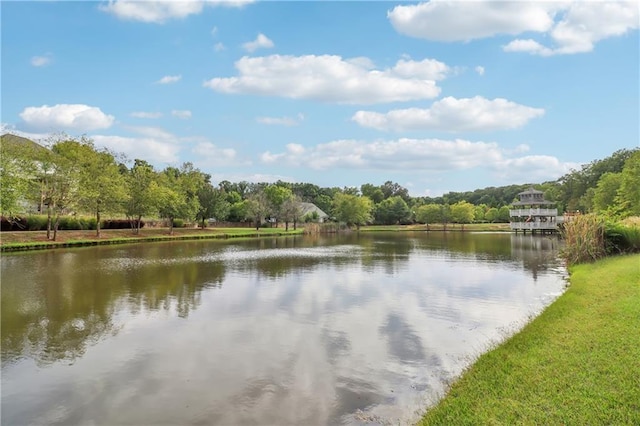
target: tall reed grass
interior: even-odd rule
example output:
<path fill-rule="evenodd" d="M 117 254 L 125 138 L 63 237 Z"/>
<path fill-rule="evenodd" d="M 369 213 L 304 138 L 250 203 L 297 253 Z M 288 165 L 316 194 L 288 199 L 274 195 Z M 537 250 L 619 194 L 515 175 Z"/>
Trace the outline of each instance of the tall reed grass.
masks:
<path fill-rule="evenodd" d="M 592 214 L 574 216 L 572 220 L 564 223 L 563 235 L 565 242 L 565 246 L 562 252 L 562 256 L 566 259 L 567 263 L 571 265 L 579 263 L 592 262 L 606 255 L 605 242 L 605 221 L 602 217 Z"/>
<path fill-rule="evenodd" d="M 572 220 L 564 224 L 563 236 L 566 244 L 562 252 L 563 256 L 569 265 L 580 263 L 591 262 L 608 255 L 640 252 L 640 226 L 634 222 L 608 222 L 604 217 L 593 214 L 587 215 L 575 216 Z"/>

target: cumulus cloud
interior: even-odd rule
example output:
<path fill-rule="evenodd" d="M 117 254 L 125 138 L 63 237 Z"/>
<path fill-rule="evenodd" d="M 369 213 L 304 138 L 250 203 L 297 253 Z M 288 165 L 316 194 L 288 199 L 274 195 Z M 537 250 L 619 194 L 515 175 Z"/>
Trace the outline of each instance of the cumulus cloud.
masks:
<path fill-rule="evenodd" d="M 393 110 L 386 113 L 381 113 L 369 111 L 357 111 L 351 119 L 362 126 L 383 130 L 405 131 L 410 130 L 435 130 L 451 132 L 476 131 L 487 131 L 511 129 L 522 127 L 530 120 L 544 114 L 544 109 L 525 106 L 500 98 L 490 100 L 479 96 L 472 98 L 461 98 L 447 97 L 433 103 L 429 109 L 412 108 Z"/>
<path fill-rule="evenodd" d="M 130 116 L 136 118 L 153 119 L 157 119 L 162 117 L 164 115 L 160 112 L 151 112 L 138 111 L 130 113 Z"/>
<path fill-rule="evenodd" d="M 544 56 L 580 53 L 592 51 L 596 42 L 610 37 L 621 36 L 640 27 L 640 14 L 636 0 L 620 1 L 505 2 L 486 0 L 470 2 L 462 2 L 454 0 L 433 0 L 427 3 L 397 6 L 388 13 L 389 20 L 398 32 L 413 37 L 443 41 L 463 41 L 494 36 L 500 34 L 518 35 L 526 32 L 539 33 L 542 40 L 550 40 L 552 45 L 546 46 L 531 38 L 514 40 L 503 46 L 503 50 L 509 52 L 524 52 Z"/>
<path fill-rule="evenodd" d="M 172 110 L 171 112 L 172 116 L 182 119 L 188 119 L 192 117 L 192 112 L 189 110 Z"/>
<path fill-rule="evenodd" d="M 50 52 L 46 54 L 41 56 L 33 56 L 30 61 L 31 65 L 35 67 L 43 67 L 49 65 L 53 60 L 53 56 Z"/>
<path fill-rule="evenodd" d="M 482 76 L 485 72 L 485 68 L 482 66 L 477 66 L 476 65 L 475 70 L 478 74 Z"/>
<path fill-rule="evenodd" d="M 123 153 L 129 158 L 143 158 L 153 163 L 159 163 L 163 164 L 170 163 L 177 163 L 179 160 L 180 145 L 173 143 L 151 137 L 129 137 L 109 135 L 91 135 L 92 138 L 97 146 L 105 147 L 115 152 Z"/>
<path fill-rule="evenodd" d="M 321 55 L 290 56 L 272 55 L 264 57 L 243 57 L 234 64 L 240 75 L 233 77 L 223 78 L 217 77 L 205 82 L 204 85 L 218 92 L 230 94 L 250 94 L 282 97 L 296 99 L 306 99 L 347 104 L 368 104 L 426 99 L 437 97 L 441 91 L 434 81 L 444 78 L 449 69 L 445 64 L 432 60 L 415 61 L 403 59 L 397 62 L 394 67 L 385 69 L 375 69 L 373 63 L 367 58 L 344 59 L 334 55 Z"/>
<path fill-rule="evenodd" d="M 198 160 L 196 165 L 205 165 L 206 167 L 221 166 L 228 166 L 238 162 L 237 153 L 233 148 L 221 148 L 211 142 L 205 140 L 199 142 L 192 148 L 191 152 L 197 156 Z"/>
<path fill-rule="evenodd" d="M 215 5 L 234 7 L 240 7 L 252 2 L 252 0 L 182 0 L 178 1 L 154 0 L 111 0 L 106 4 L 100 5 L 99 9 L 105 12 L 112 14 L 120 19 L 162 24 L 172 19 L 182 19 L 195 14 L 200 14 L 203 10 L 205 6 L 217 6 Z"/>
<path fill-rule="evenodd" d="M 491 0 L 483 1 L 464 2 L 456 0 L 433 0 L 415 5 L 400 5 L 389 11 L 387 16 L 396 31 L 412 37 L 443 41 L 468 41 L 473 39 L 493 36 L 499 34 L 508 34 L 515 35 L 527 31 L 545 32 L 553 26 L 553 19 L 550 13 L 550 4 L 543 2 L 500 2 Z"/>
<path fill-rule="evenodd" d="M 368 142 L 355 140 L 338 140 L 310 147 L 305 147 L 299 144 L 288 144 L 284 152 L 274 153 L 267 151 L 261 154 L 260 160 L 266 164 L 308 168 L 316 170 L 330 170 L 343 168 L 368 170 L 397 171 L 415 174 L 460 171 L 483 168 L 506 180 L 512 179 L 526 182 L 556 179 L 577 166 L 572 163 L 564 163 L 554 157 L 533 155 L 521 157 L 516 156 L 526 150 L 520 148 L 510 151 L 501 149 L 496 142 L 474 142 L 462 139 L 449 140 L 435 139 L 417 139 L 401 138 L 393 140 Z"/>
<path fill-rule="evenodd" d="M 304 120 L 304 114 L 299 114 L 295 117 L 257 117 L 256 120 L 259 123 L 269 125 L 280 125 L 289 127 L 298 125 L 299 123 Z"/>
<path fill-rule="evenodd" d="M 243 48 L 249 52 L 253 52 L 260 48 L 273 48 L 275 43 L 266 36 L 264 34 L 260 33 L 254 41 L 249 42 L 242 44 Z"/>
<path fill-rule="evenodd" d="M 85 131 L 108 128 L 113 124 L 115 120 L 114 116 L 103 113 L 100 108 L 81 104 L 58 104 L 53 106 L 44 105 L 39 107 L 27 107 L 19 114 L 22 120 L 27 124 L 33 127 L 41 129 L 52 129 L 58 131 Z"/>
<path fill-rule="evenodd" d="M 181 80 L 182 76 L 180 75 L 173 76 L 169 75 L 163 77 L 156 82 L 158 84 L 170 84 L 175 83 Z"/>

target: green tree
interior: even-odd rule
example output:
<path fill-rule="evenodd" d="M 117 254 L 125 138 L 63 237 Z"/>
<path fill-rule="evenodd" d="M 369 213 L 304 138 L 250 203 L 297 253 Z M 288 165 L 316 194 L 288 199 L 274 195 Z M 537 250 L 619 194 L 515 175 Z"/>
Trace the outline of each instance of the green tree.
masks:
<path fill-rule="evenodd" d="M 158 204 L 159 187 L 157 181 L 158 177 L 153 167 L 147 162 L 136 158 L 134 165 L 128 173 L 125 179 L 127 184 L 129 195 L 125 203 L 125 213 L 132 223 L 134 233 L 139 234 L 142 217 L 151 214 L 157 210 Z"/>
<path fill-rule="evenodd" d="M 78 206 L 83 210 L 91 212 L 96 218 L 96 237 L 101 237 L 101 213 L 106 212 L 116 212 L 122 208 L 122 204 L 127 195 L 124 177 L 121 172 L 113 154 L 107 150 L 96 150 L 92 140 L 83 137 L 79 140 L 69 140 L 56 144 L 54 151 L 78 167 Z"/>
<path fill-rule="evenodd" d="M 269 208 L 269 212 L 276 220 L 276 228 L 280 218 L 283 218 L 283 206 L 287 200 L 293 197 L 293 193 L 289 188 L 275 184 L 273 184 L 264 188 L 264 193 L 268 202 Z"/>
<path fill-rule="evenodd" d="M 204 184 L 204 175 L 198 171 L 194 169 L 192 163 L 184 163 L 180 169 L 173 167 L 166 168 L 159 176 L 158 182 L 159 184 L 156 200 L 160 216 L 169 220 L 169 233 L 173 235 L 173 227 L 174 219 L 191 219 L 195 218 L 201 206 L 197 195 L 199 190 Z"/>
<path fill-rule="evenodd" d="M 372 220 L 373 202 L 367 197 L 341 193 L 337 193 L 334 197 L 333 204 L 333 213 L 337 220 L 345 223 L 349 226 L 354 225 L 358 228 Z"/>
<path fill-rule="evenodd" d="M 373 203 L 377 205 L 379 203 L 384 200 L 385 196 L 382 190 L 379 186 L 375 186 L 369 183 L 361 185 L 360 190 L 361 194 L 371 199 Z"/>
<path fill-rule="evenodd" d="M 298 229 L 297 228 L 297 224 L 301 216 L 302 212 L 300 204 L 301 202 L 298 196 L 293 195 L 286 199 L 283 204 L 281 208 L 281 213 L 282 217 L 285 222 L 285 231 L 288 231 L 289 227 L 289 222 L 293 222 L 294 230 Z"/>
<path fill-rule="evenodd" d="M 621 179 L 620 186 L 617 193 L 616 199 L 620 207 L 622 217 L 635 216 L 640 216 L 640 150 L 636 150 L 626 161 L 621 173 Z"/>
<path fill-rule="evenodd" d="M 387 224 L 392 224 L 405 223 L 411 219 L 411 212 L 406 202 L 399 196 L 393 196 L 382 201 L 375 207 L 375 218 L 378 223 Z"/>
<path fill-rule="evenodd" d="M 246 209 L 247 217 L 251 217 L 255 222 L 256 230 L 258 230 L 265 216 L 269 214 L 270 208 L 270 204 L 263 190 L 258 190 L 250 194 L 246 202 Z"/>
<path fill-rule="evenodd" d="M 498 209 L 498 216 L 497 218 L 500 222 L 507 223 L 510 221 L 510 210 L 508 206 L 503 206 Z"/>
<path fill-rule="evenodd" d="M 426 224 L 428 230 L 430 224 L 434 223 L 438 223 L 442 222 L 442 208 L 441 210 L 442 205 L 433 203 L 429 203 L 418 207 L 416 210 L 416 220 L 417 222 Z"/>
<path fill-rule="evenodd" d="M 470 223 L 474 220 L 475 210 L 475 206 L 465 201 L 460 201 L 451 206 L 451 217 L 453 222 L 458 223 L 462 225 L 462 229 L 464 229 L 464 224 Z"/>
<path fill-rule="evenodd" d="M 198 198 L 200 207 L 197 213 L 196 219 L 201 221 L 201 227 L 205 228 L 205 221 L 210 218 L 214 218 L 218 221 L 223 221 L 227 219 L 230 213 L 231 204 L 227 200 L 227 194 L 221 189 L 213 187 L 210 183 L 207 183 L 202 186 L 198 192 Z"/>
<path fill-rule="evenodd" d="M 28 196 L 38 191 L 36 158 L 39 151 L 47 151 L 46 149 L 27 139 L 12 135 L 4 134 L 0 142 L 0 214 L 12 218 L 24 211 L 23 203 L 31 198 L 35 200 L 35 196 Z"/>
<path fill-rule="evenodd" d="M 497 208 L 493 207 L 487 210 L 485 214 L 485 219 L 491 223 L 493 223 L 498 220 L 499 216 L 499 211 Z"/>

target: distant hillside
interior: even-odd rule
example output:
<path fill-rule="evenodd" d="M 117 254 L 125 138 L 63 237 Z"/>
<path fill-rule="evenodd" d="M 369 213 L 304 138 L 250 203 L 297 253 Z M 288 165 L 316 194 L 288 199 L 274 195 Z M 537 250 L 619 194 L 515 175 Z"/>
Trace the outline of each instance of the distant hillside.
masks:
<path fill-rule="evenodd" d="M 45 147 L 27 138 L 11 134 L 4 134 L 0 136 L 0 143 L 4 149 L 14 149 L 23 150 L 27 152 L 31 150 L 33 152 L 37 152 L 41 150 L 48 150 Z"/>

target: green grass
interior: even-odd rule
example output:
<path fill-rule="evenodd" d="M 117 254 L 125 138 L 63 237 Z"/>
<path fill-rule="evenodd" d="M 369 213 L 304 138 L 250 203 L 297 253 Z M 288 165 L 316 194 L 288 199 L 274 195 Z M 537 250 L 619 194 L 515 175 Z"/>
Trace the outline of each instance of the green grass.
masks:
<path fill-rule="evenodd" d="M 640 425 L 640 255 L 627 255 L 604 259 L 592 264 L 582 264 L 571 267 L 570 287 L 565 293 L 519 333 L 501 345 L 480 357 L 451 388 L 446 396 L 438 405 L 427 412 L 419 425 Z"/>

